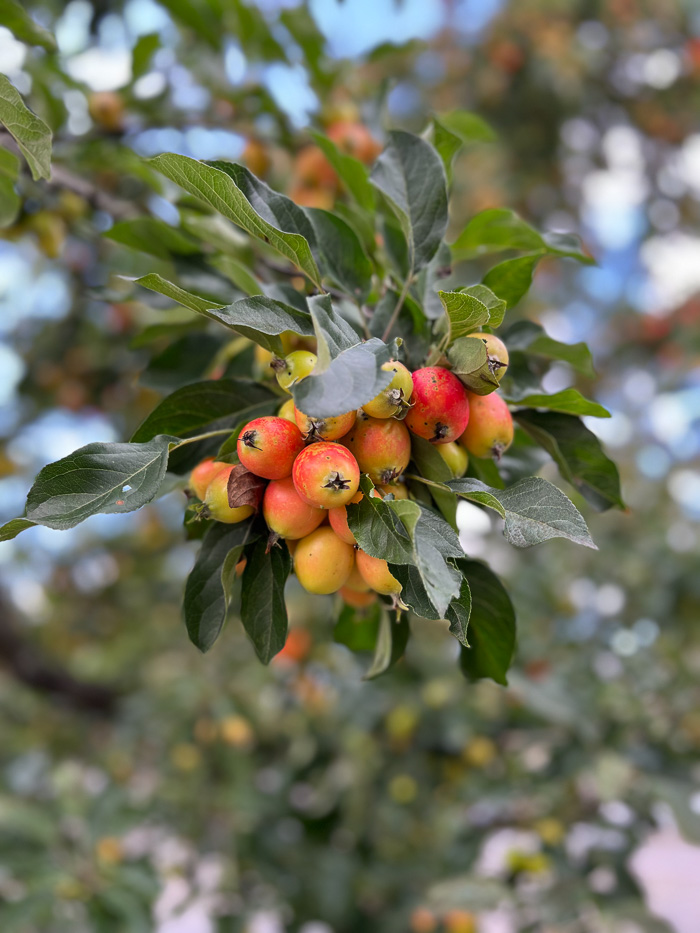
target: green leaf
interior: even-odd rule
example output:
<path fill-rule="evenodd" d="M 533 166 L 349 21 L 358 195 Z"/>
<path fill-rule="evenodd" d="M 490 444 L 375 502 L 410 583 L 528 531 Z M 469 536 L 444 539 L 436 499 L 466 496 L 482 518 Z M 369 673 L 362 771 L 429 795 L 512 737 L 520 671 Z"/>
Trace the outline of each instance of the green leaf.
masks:
<path fill-rule="evenodd" d="M 286 640 L 288 624 L 284 588 L 292 567 L 291 555 L 286 547 L 272 547 L 268 553 L 266 540 L 259 540 L 247 555 L 247 561 L 242 580 L 241 618 L 245 629 L 251 640 L 260 661 L 266 665 L 283 648 Z"/>
<path fill-rule="evenodd" d="M 466 477 L 449 481 L 446 485 L 460 496 L 479 503 L 497 511 L 505 521 L 504 535 L 511 544 L 518 547 L 528 547 L 556 537 L 562 537 L 587 547 L 595 548 L 584 519 L 570 500 L 557 487 L 540 477 L 528 477 L 505 489 L 492 488 L 475 479 Z"/>
<path fill-rule="evenodd" d="M 406 529 L 389 501 L 369 496 L 373 486 L 367 477 L 362 477 L 360 487 L 365 494 L 359 503 L 349 504 L 347 508 L 348 524 L 358 543 L 371 556 L 381 558 L 393 564 L 409 564 L 413 562 L 413 549 L 411 539 Z"/>
<path fill-rule="evenodd" d="M 288 61 L 285 50 L 274 36 L 262 10 L 257 3 L 245 3 L 240 0 L 229 0 L 229 5 L 235 13 L 236 22 L 231 32 L 237 37 L 249 58 L 267 61 Z"/>
<path fill-rule="evenodd" d="M 474 297 L 487 307 L 489 314 L 489 327 L 493 329 L 497 328 L 502 324 L 507 308 L 505 300 L 495 294 L 490 288 L 483 284 L 478 284 L 461 289 L 463 292 Z"/>
<path fill-rule="evenodd" d="M 132 50 L 132 80 L 136 80 L 148 71 L 153 56 L 160 47 L 161 43 L 159 34 L 154 32 L 139 36 Z"/>
<path fill-rule="evenodd" d="M 4 124 L 17 143 L 29 166 L 34 179 L 44 178 L 49 180 L 51 173 L 51 148 L 52 134 L 50 128 L 39 118 L 27 108 L 16 89 L 5 75 L 0 74 L 0 123 Z"/>
<path fill-rule="evenodd" d="M 538 252 L 503 261 L 490 269 L 483 279 L 483 285 L 488 287 L 511 308 L 517 304 L 528 291 L 531 286 L 535 268 L 545 252 Z"/>
<path fill-rule="evenodd" d="M 187 630 L 192 643 L 205 653 L 218 637 L 225 621 L 231 598 L 231 588 L 235 575 L 235 566 L 242 557 L 244 546 L 255 539 L 251 520 L 232 525 L 214 521 L 204 536 L 198 557 L 186 583 L 183 608 Z"/>
<path fill-rule="evenodd" d="M 301 227 L 309 231 L 311 227 L 303 211 L 287 198 L 274 192 L 241 166 L 220 162 L 209 164 L 173 153 L 167 153 L 150 160 L 153 167 L 191 194 L 203 200 L 224 216 L 269 245 L 288 259 L 309 277 L 312 282 L 320 288 L 320 275 L 306 237 L 296 231 Z"/>
<path fill-rule="evenodd" d="M 256 278 L 245 264 L 232 256 L 223 254 L 212 257 L 209 261 L 212 266 L 228 278 L 236 287 L 249 296 L 259 296 L 264 290 L 261 282 Z"/>
<path fill-rule="evenodd" d="M 370 176 L 372 184 L 384 194 L 400 222 L 409 248 L 411 271 L 418 271 L 435 255 L 447 227 L 447 196 L 445 171 L 441 159 L 433 147 L 423 139 L 402 131 L 391 131 L 389 144 L 377 161 Z"/>
<path fill-rule="evenodd" d="M 316 374 L 325 372 L 330 365 L 332 360 L 344 351 L 356 346 L 360 340 L 358 335 L 347 321 L 335 312 L 329 294 L 308 297 L 308 304 L 313 323 L 314 331 L 317 341 L 317 356 L 318 360 L 315 370 Z"/>
<path fill-rule="evenodd" d="M 296 407 L 311 417 L 325 418 L 343 414 L 355 410 L 371 400 L 391 382 L 392 373 L 381 369 L 382 365 L 396 357 L 396 348 L 385 344 L 377 338 L 372 338 L 363 343 L 345 350 L 332 360 L 328 368 L 322 373 L 315 372 L 291 388 Z"/>
<path fill-rule="evenodd" d="M 453 158 L 462 146 L 477 142 L 491 142 L 497 138 L 493 130 L 482 118 L 475 114 L 464 110 L 455 110 L 438 114 L 432 121 L 432 137 L 434 145 L 440 155 L 449 179 Z"/>
<path fill-rule="evenodd" d="M 451 470 L 438 451 L 435 445 L 424 439 L 411 434 L 412 459 L 421 476 L 431 481 L 443 484 L 453 478 Z M 456 518 L 457 500 L 455 495 L 444 488 L 432 486 L 427 487 L 433 499 L 443 515 L 452 527 L 456 529 Z"/>
<path fill-rule="evenodd" d="M 214 48 L 220 50 L 223 36 L 220 20 L 208 3 L 203 3 L 199 0 L 160 0 L 161 5 L 165 7 L 172 15 L 175 20 L 193 30 L 194 33 Z"/>
<path fill-rule="evenodd" d="M 467 560 L 460 560 L 458 566 L 467 579 L 471 594 L 471 611 L 469 621 L 469 648 L 463 647 L 460 656 L 460 667 L 465 676 L 472 681 L 487 677 L 502 685 L 507 685 L 506 674 L 511 662 L 515 646 L 515 613 L 508 594 L 500 581 L 490 569 L 478 562 Z"/>
<path fill-rule="evenodd" d="M 40 46 L 50 52 L 55 51 L 57 47 L 54 36 L 42 26 L 35 21 L 17 0 L 0 0 L 0 25 L 5 27 L 19 40 L 29 45 Z"/>
<path fill-rule="evenodd" d="M 144 443 L 92 443 L 43 468 L 38 475 L 27 497 L 26 516 L 32 522 L 60 530 L 68 529 L 97 513 L 109 514 L 130 512 L 142 507 L 155 497 L 164 478 L 167 467 L 170 445 L 178 443 L 175 437 L 160 435 Z"/>
<path fill-rule="evenodd" d="M 392 574 L 402 586 L 401 598 L 404 603 L 413 613 L 421 618 L 433 621 L 441 619 L 441 615 L 432 604 L 422 580 L 420 572 L 416 566 L 409 564 L 388 564 Z"/>
<path fill-rule="evenodd" d="M 186 437 L 205 431 L 227 426 L 235 427 L 234 422 L 251 419 L 272 412 L 279 403 L 279 398 L 265 387 L 252 381 L 229 379 L 221 379 L 194 383 L 181 387 L 159 403 L 134 433 L 131 442 L 136 443 L 148 441 L 160 434 L 166 434 L 176 437 Z"/>
<path fill-rule="evenodd" d="M 513 413 L 517 423 L 542 447 L 548 452 L 557 465 L 562 476 L 575 487 L 594 508 L 602 512 L 614 506 L 625 508 L 621 495 L 619 474 L 616 466 L 605 454 L 597 437 L 577 417 L 564 414 L 539 412 L 531 410 L 522 410 Z"/>
<path fill-rule="evenodd" d="M 449 631 L 464 647 L 469 648 L 468 629 L 472 606 L 472 598 L 469 583 L 466 577 L 462 576 L 459 595 L 449 605 L 446 616 L 449 623 Z"/>
<path fill-rule="evenodd" d="M 585 343 L 568 344 L 557 341 L 547 335 L 541 326 L 530 321 L 520 321 L 508 328 L 503 337 L 510 351 L 526 351 L 528 355 L 533 355 L 552 360 L 558 360 L 566 362 L 574 369 L 584 375 L 591 378 L 595 376 L 591 352 Z"/>
<path fill-rule="evenodd" d="M 200 252 L 200 246 L 191 238 L 176 228 L 157 218 L 151 217 L 141 217 L 118 222 L 102 235 L 107 238 L 141 252 L 168 260 L 172 255 L 192 255 Z"/>
<path fill-rule="evenodd" d="M 15 189 L 15 185 L 19 172 L 19 159 L 12 153 L 0 147 L 0 228 L 9 226 L 13 224 L 19 212 L 21 201 Z"/>
<path fill-rule="evenodd" d="M 34 527 L 36 523 L 24 518 L 16 518 L 9 521 L 0 527 L 0 542 L 10 540 L 14 538 L 23 531 L 31 527 Z"/>
<path fill-rule="evenodd" d="M 375 194 L 369 179 L 367 167 L 359 160 L 348 154 L 341 152 L 332 141 L 320 133 L 311 131 L 311 136 L 322 151 L 352 196 L 365 211 L 373 212 L 375 204 Z"/>
<path fill-rule="evenodd" d="M 574 388 L 569 388 L 553 394 L 531 394 L 516 398 L 506 398 L 511 404 L 537 409 L 543 409 L 577 415 L 604 418 L 609 418 L 610 414 L 603 406 L 582 396 L 580 392 Z"/>
<path fill-rule="evenodd" d="M 483 341 L 466 336 L 454 342 L 448 351 L 448 357 L 453 371 L 470 391 L 483 395 L 489 394 L 498 388 L 499 382 L 497 377 L 490 367 L 488 355 Z"/>
<path fill-rule="evenodd" d="M 308 208 L 306 212 L 313 226 L 320 256 L 322 266 L 336 284 L 349 293 L 358 302 L 365 301 L 370 291 L 373 268 L 355 231 L 340 217 L 330 212 L 320 209 Z"/>
<path fill-rule="evenodd" d="M 447 315 L 449 326 L 449 344 L 460 338 L 465 336 L 484 324 L 488 324 L 490 317 L 489 311 L 483 303 L 475 297 L 462 291 L 453 291 L 449 292 L 439 291 L 438 295 Z"/>
<path fill-rule="evenodd" d="M 513 210 L 502 208 L 491 208 L 481 212 L 471 219 L 460 235 L 451 245 L 453 257 L 458 260 L 473 258 L 482 255 L 509 250 L 543 251 L 555 255 L 572 258 L 589 265 L 594 261 L 581 251 L 577 238 L 570 237 L 565 239 L 545 237 L 524 221 Z"/>
<path fill-rule="evenodd" d="M 402 616 L 384 611 L 382 612 L 372 664 L 364 677 L 365 680 L 374 679 L 389 670 L 404 654 L 409 634 L 409 628 L 407 620 Z"/>
<path fill-rule="evenodd" d="M 381 617 L 384 613 L 383 607 L 380 602 L 376 602 L 365 609 L 359 610 L 347 605 L 343 606 L 338 620 L 333 631 L 333 641 L 344 645 L 354 652 L 374 650 L 377 642 Z"/>

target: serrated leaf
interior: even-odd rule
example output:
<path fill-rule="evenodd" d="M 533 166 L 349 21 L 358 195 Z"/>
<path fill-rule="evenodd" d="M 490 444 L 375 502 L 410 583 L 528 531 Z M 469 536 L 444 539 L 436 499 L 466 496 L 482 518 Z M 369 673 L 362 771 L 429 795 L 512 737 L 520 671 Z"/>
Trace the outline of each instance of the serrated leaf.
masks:
<path fill-rule="evenodd" d="M 241 166 L 223 162 L 208 164 L 175 153 L 167 153 L 150 160 L 151 165 L 185 190 L 208 203 L 216 210 L 254 236 L 268 244 L 288 259 L 309 277 L 312 282 L 320 288 L 320 276 L 307 237 L 297 232 L 299 228 L 310 231 L 311 227 L 302 210 L 287 198 L 274 192 Z"/>
<path fill-rule="evenodd" d="M 231 596 L 231 587 L 235 572 L 235 567 L 243 555 L 244 546 L 256 539 L 251 520 L 231 525 L 213 521 L 204 536 L 199 554 L 186 583 L 183 607 L 188 634 L 193 644 L 204 652 L 210 648 L 220 633 L 226 618 Z"/>
<path fill-rule="evenodd" d="M 286 547 L 272 547 L 268 553 L 266 542 L 260 539 L 247 555 L 247 561 L 242 580 L 241 618 L 245 629 L 252 642 L 259 660 L 266 665 L 285 645 L 288 623 L 284 591 L 285 584 L 292 567 L 291 555 Z"/>
<path fill-rule="evenodd" d="M 328 211 L 308 207 L 306 212 L 314 228 L 321 265 L 334 282 L 359 302 L 366 300 L 372 285 L 371 281 L 373 268 L 355 231 L 340 217 Z"/>
<path fill-rule="evenodd" d="M 460 668 L 468 679 L 475 680 L 487 677 L 502 685 L 507 685 L 506 673 L 510 665 L 515 647 L 516 626 L 514 609 L 507 592 L 500 581 L 492 571 L 482 563 L 468 560 L 458 561 L 459 568 L 466 578 L 471 592 L 471 610 L 469 620 L 469 648 L 463 647 L 460 656 Z"/>
<path fill-rule="evenodd" d="M 371 400 L 391 382 L 392 373 L 381 369 L 382 365 L 396 357 L 396 348 L 385 344 L 377 338 L 372 338 L 363 343 L 345 350 L 332 360 L 327 369 L 320 373 L 315 372 L 293 386 L 292 391 L 296 407 L 311 417 L 323 418 L 343 414 L 357 409 Z"/>
<path fill-rule="evenodd" d="M 178 442 L 176 437 L 160 435 L 144 443 L 92 443 L 43 468 L 39 473 L 27 497 L 26 516 L 28 520 L 52 528 L 63 530 L 73 527 L 96 513 L 116 514 L 134 511 L 151 501 L 156 495 L 165 475 L 170 447 Z"/>
<path fill-rule="evenodd" d="M 491 369 L 487 352 L 483 341 L 466 336 L 454 342 L 448 351 L 448 357 L 453 371 L 470 391 L 480 395 L 488 395 L 500 386 L 497 377 Z"/>
<path fill-rule="evenodd" d="M 35 180 L 42 178 L 49 179 L 51 175 L 51 162 L 52 134 L 50 128 L 26 106 L 16 89 L 5 75 L 0 73 L 0 123 L 4 125 L 16 141 L 30 168 L 32 176 Z"/>
<path fill-rule="evenodd" d="M 557 465 L 562 476 L 575 487 L 594 508 L 601 512 L 614 506 L 625 508 L 621 495 L 619 473 L 614 463 L 606 456 L 597 437 L 576 416 L 554 413 L 539 412 L 527 409 L 515 412 L 514 416 L 518 424 L 541 446 L 548 452 Z"/>
<path fill-rule="evenodd" d="M 438 296 L 445 310 L 449 324 L 449 332 L 448 345 L 474 331 L 479 327 L 489 323 L 490 317 L 489 311 L 483 303 L 475 297 L 463 291 L 453 291 L 449 292 L 439 291 Z"/>
<path fill-rule="evenodd" d="M 194 383 L 178 389 L 161 402 L 137 429 L 132 437 L 134 443 L 148 441 L 160 433 L 178 437 L 186 437 L 208 429 L 227 426 L 230 422 L 232 429 L 237 422 L 270 413 L 279 403 L 279 398 L 262 385 L 246 380 L 222 379 Z"/>
<path fill-rule="evenodd" d="M 352 196 L 363 209 L 370 212 L 374 210 L 375 198 L 374 191 L 370 183 L 368 171 L 364 164 L 356 158 L 340 151 L 332 141 L 320 133 L 311 131 L 311 136 L 322 151 Z"/>
<path fill-rule="evenodd" d="M 576 238 L 558 239 L 545 238 L 512 210 L 503 208 L 491 208 L 481 212 L 471 219 L 457 239 L 450 245 L 454 259 L 462 260 L 506 250 L 545 251 L 553 255 L 572 258 L 589 265 L 593 260 L 582 251 Z"/>
<path fill-rule="evenodd" d="M 535 268 L 545 252 L 535 253 L 513 258 L 500 263 L 490 269 L 483 279 L 483 284 L 489 288 L 511 308 L 517 304 L 528 291 L 531 286 Z"/>
<path fill-rule="evenodd" d="M 371 666 L 364 676 L 365 680 L 373 679 L 388 671 L 403 656 L 408 639 L 409 633 L 408 623 L 405 617 L 384 611 L 381 616 L 373 660 Z"/>
<path fill-rule="evenodd" d="M 35 525 L 37 523 L 24 518 L 16 518 L 9 521 L 0 527 L 0 542 L 8 541 L 14 538 L 23 531 Z"/>
<path fill-rule="evenodd" d="M 490 487 L 475 479 L 465 478 L 451 480 L 446 484 L 460 496 L 479 503 L 497 511 L 505 521 L 504 535 L 511 544 L 518 547 L 526 547 L 538 544 L 555 537 L 562 537 L 587 547 L 597 548 L 591 538 L 585 521 L 574 505 L 557 487 L 540 477 L 528 477 L 505 489 L 498 489 Z"/>
<path fill-rule="evenodd" d="M 56 40 L 50 32 L 34 20 L 17 0 L 0 0 L 0 25 L 5 27 L 20 41 L 29 45 L 40 46 L 49 52 L 56 51 Z"/>
<path fill-rule="evenodd" d="M 429 143 L 417 136 L 401 131 L 391 131 L 389 144 L 376 162 L 370 177 L 371 182 L 387 198 L 400 223 L 409 248 L 410 266 L 413 272 L 418 271 L 435 255 L 447 227 L 447 196 L 445 171 L 439 155 Z"/>
<path fill-rule="evenodd" d="M 508 329 L 503 337 L 510 351 L 526 351 L 530 355 L 540 356 L 547 359 L 564 361 L 574 369 L 582 374 L 591 378 L 595 376 L 592 357 L 589 349 L 585 343 L 568 344 L 560 342 L 548 336 L 540 325 L 530 321 L 519 321 Z"/>
<path fill-rule="evenodd" d="M 610 414 L 603 406 L 582 396 L 580 392 L 574 388 L 569 388 L 553 394 L 537 393 L 515 398 L 510 398 L 506 396 L 506 400 L 512 404 L 535 409 L 542 409 L 583 416 L 590 416 L 602 418 L 609 418 Z"/>
<path fill-rule="evenodd" d="M 344 351 L 359 344 L 360 338 L 348 322 L 334 311 L 330 295 L 324 294 L 316 296 L 312 296 L 307 299 L 317 342 L 317 348 L 316 352 L 318 360 L 314 372 L 318 374 L 326 371 L 334 358 Z"/>
<path fill-rule="evenodd" d="M 140 217 L 117 222 L 103 234 L 106 238 L 138 251 L 164 259 L 169 259 L 172 255 L 191 255 L 199 253 L 201 249 L 197 242 L 176 228 L 157 218 L 151 217 Z"/>
<path fill-rule="evenodd" d="M 489 314 L 489 327 L 493 329 L 497 328 L 502 324 L 507 308 L 506 302 L 492 291 L 492 290 L 482 283 L 470 286 L 462 289 L 463 292 L 474 297 L 487 307 Z"/>

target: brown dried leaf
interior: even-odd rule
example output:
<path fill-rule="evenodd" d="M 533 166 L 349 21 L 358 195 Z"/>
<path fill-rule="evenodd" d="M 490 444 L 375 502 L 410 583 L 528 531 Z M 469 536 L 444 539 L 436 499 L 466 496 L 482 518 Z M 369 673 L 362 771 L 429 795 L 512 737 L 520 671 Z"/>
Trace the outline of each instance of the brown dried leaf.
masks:
<path fill-rule="evenodd" d="M 227 489 L 229 506 L 235 508 L 247 505 L 252 507 L 257 511 L 260 505 L 266 484 L 265 480 L 246 469 L 242 464 L 237 464 L 230 472 Z"/>

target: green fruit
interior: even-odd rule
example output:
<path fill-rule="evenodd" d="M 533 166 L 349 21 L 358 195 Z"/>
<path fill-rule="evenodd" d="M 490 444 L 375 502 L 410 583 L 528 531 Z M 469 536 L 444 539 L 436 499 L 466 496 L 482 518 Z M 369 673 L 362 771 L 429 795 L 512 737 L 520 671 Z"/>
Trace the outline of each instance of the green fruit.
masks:
<path fill-rule="evenodd" d="M 276 377 L 280 387 L 286 391 L 312 373 L 317 361 L 316 355 L 310 351 L 298 350 L 290 353 L 283 360 L 278 358 L 274 359 L 271 365 L 275 371 Z"/>

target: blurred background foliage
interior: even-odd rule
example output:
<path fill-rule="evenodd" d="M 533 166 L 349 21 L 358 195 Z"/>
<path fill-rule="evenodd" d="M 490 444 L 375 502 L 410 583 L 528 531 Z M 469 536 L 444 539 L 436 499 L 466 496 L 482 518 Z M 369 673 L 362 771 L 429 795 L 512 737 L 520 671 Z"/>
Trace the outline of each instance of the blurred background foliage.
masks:
<path fill-rule="evenodd" d="M 264 670 L 234 620 L 210 656 L 200 656 L 183 635 L 180 591 L 197 546 L 183 535 L 181 494 L 171 494 L 135 516 L 97 516 L 67 533 L 36 527 L 0 549 L 0 915 L 2 932 L 288 933 L 479 933 L 697 930 L 700 853 L 700 576 L 697 571 L 700 506 L 700 386 L 699 373 L 700 13 L 682 0 L 443 0 L 313 0 L 308 4 L 230 0 L 44 1 L 26 7 L 56 38 L 57 50 L 28 47 L 0 27 L 0 67 L 55 133 L 53 182 L 33 183 L 26 176 L 0 239 L 0 508 L 5 519 L 18 514 L 37 468 L 88 441 L 126 438 L 174 380 L 211 374 L 212 353 L 227 359 L 220 333 L 176 310 L 147 308 L 121 276 L 172 270 L 205 286 L 185 240 L 162 251 L 167 226 L 179 220 L 142 157 L 165 151 L 241 161 L 303 203 L 330 206 L 338 193 L 310 147 L 309 129 L 360 121 L 380 143 L 389 127 L 421 131 L 429 114 L 459 107 L 477 112 L 488 125 L 454 165 L 454 229 L 483 207 L 514 206 L 542 230 L 576 230 L 599 262 L 594 268 L 543 260 L 520 314 L 541 322 L 554 338 L 591 344 L 600 378 L 594 391 L 614 417 L 591 424 L 620 464 L 627 511 L 589 517 L 599 553 L 553 543 L 523 554 L 508 549 L 495 522 L 475 506 L 461 505 L 462 543 L 506 578 L 519 614 L 520 645 L 508 688 L 465 682 L 449 663 L 458 645 L 433 624 L 418 623 L 406 659 L 384 679 L 363 683 L 364 660 L 333 640 L 333 603 L 290 592 L 292 632 L 285 654 Z M 115 222 L 148 216 L 137 250 L 109 236 Z M 549 377 L 549 392 L 571 382 L 563 363 Z"/>

